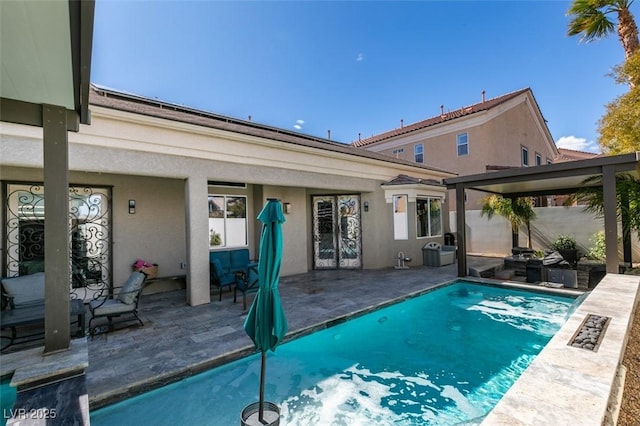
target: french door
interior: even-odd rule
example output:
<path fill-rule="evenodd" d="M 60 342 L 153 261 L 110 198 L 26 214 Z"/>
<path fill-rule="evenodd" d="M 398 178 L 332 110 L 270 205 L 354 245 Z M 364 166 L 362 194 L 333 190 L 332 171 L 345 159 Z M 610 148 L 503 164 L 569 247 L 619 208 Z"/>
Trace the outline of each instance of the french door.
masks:
<path fill-rule="evenodd" d="M 313 196 L 313 229 L 314 269 L 354 269 L 362 267 L 361 246 L 360 196 L 356 195 L 333 195 L 329 196 Z"/>

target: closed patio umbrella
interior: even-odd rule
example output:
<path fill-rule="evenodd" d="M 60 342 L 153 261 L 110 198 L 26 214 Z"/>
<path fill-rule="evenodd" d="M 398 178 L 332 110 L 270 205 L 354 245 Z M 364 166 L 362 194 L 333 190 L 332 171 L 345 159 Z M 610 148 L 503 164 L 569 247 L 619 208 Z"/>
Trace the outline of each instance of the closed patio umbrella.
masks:
<path fill-rule="evenodd" d="M 257 218 L 263 223 L 260 244 L 258 269 L 259 289 L 246 317 L 244 324 L 244 329 L 255 345 L 257 350 L 261 351 L 261 362 L 260 385 L 258 409 L 258 422 L 255 421 L 255 403 L 248 406 L 242 411 L 242 425 L 259 424 L 279 424 L 279 409 L 275 404 L 264 402 L 264 393 L 266 362 L 266 353 L 269 349 L 273 351 L 285 336 L 287 329 L 287 321 L 281 304 L 278 287 L 283 248 L 282 225 L 285 221 L 280 201 L 275 199 L 269 199 Z M 269 418 L 265 420 L 265 404 L 267 408 L 266 413 Z"/>

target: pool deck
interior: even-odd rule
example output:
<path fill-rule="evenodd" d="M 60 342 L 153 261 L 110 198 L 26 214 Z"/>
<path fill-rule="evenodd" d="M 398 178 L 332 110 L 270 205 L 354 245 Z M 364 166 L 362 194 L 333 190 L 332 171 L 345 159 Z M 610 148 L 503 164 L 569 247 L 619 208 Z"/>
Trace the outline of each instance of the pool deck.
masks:
<path fill-rule="evenodd" d="M 252 353 L 254 349 L 242 326 L 246 313 L 243 309 L 241 299 L 234 305 L 232 293 L 224 292 L 222 302 L 217 301 L 217 292 L 212 292 L 212 303 L 193 307 L 186 305 L 185 289 L 145 295 L 141 299 L 140 315 L 146 326 L 125 327 L 113 332 L 86 339 L 88 362 L 85 378 L 89 404 L 92 410 Z M 289 339 L 369 311 L 393 301 L 406 298 L 455 279 L 458 267 L 454 264 L 439 268 L 413 267 L 409 269 L 314 271 L 281 279 L 280 291 L 289 324 Z M 605 292 L 607 286 L 602 286 L 603 306 L 614 306 L 616 321 L 611 323 L 597 354 L 609 354 L 606 363 L 617 366 L 622 360 L 627 330 L 631 321 L 633 309 L 618 309 L 623 303 L 617 302 L 617 293 Z M 12 368 L 18 370 L 30 362 L 24 351 L 11 354 L 3 354 L 0 366 L 3 375 Z M 565 379 L 573 386 L 586 378 L 591 381 L 591 370 L 583 370 L 580 364 L 576 364 L 571 378 Z M 481 270 L 501 262 L 498 258 L 470 258 L 469 266 Z M 550 356 L 571 361 L 574 352 L 587 350 L 567 347 L 565 341 L 557 353 Z M 541 389 L 539 381 L 535 400 L 529 402 L 530 410 L 547 411 L 538 395 L 551 384 L 545 383 Z M 597 397 L 607 410 L 610 388 L 597 384 Z M 572 400 L 571 413 L 585 404 L 591 404 L 591 400 L 578 396 Z M 573 327 L 570 331 L 569 338 L 581 321 L 578 310 L 563 329 Z M 502 417 L 491 414 L 483 424 L 505 424 Z M 636 276 L 630 279 L 632 285 L 625 285 L 626 292 L 633 290 L 636 296 L 639 284 Z M 510 418 L 508 424 L 542 424 L 532 415 L 533 422 L 513 423 Z M 588 307 L 590 312 L 606 315 L 610 312 Z M 630 294 L 624 293 L 624 299 L 637 300 Z M 38 347 L 30 351 L 38 358 Z M 516 391 L 508 391 L 506 401 Z M 514 410 L 514 406 L 507 406 L 507 411 Z M 602 424 L 593 421 L 582 424 Z"/>

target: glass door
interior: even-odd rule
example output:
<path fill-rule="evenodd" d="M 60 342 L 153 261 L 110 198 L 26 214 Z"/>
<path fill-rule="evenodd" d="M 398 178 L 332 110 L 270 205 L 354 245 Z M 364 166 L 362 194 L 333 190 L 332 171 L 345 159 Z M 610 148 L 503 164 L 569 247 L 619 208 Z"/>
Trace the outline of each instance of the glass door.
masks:
<path fill-rule="evenodd" d="M 361 260 L 360 204 L 358 195 L 342 195 L 338 196 L 319 196 L 313 197 L 313 233 L 314 255 L 314 269 L 358 268 L 362 267 Z"/>

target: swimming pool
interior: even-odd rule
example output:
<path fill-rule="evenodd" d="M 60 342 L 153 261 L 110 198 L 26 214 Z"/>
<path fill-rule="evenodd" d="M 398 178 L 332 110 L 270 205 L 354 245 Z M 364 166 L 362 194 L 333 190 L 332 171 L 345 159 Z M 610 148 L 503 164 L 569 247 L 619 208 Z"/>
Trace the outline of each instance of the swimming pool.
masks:
<path fill-rule="evenodd" d="M 2 425 L 5 425 L 8 419 L 7 418 L 11 412 L 11 410 L 16 399 L 16 393 L 15 388 L 10 387 L 10 378 L 0 380 L 0 407 L 2 410 L 3 415 L 2 420 Z"/>
<path fill-rule="evenodd" d="M 281 345 L 268 359 L 266 397 L 280 406 L 282 415 L 281 424 L 300 425 L 328 424 L 335 425 L 379 424 L 414 425 L 477 423 L 488 413 L 565 321 L 574 299 L 463 282 L 459 282 Z M 237 425 L 242 408 L 257 399 L 260 358 L 252 356 L 90 413 L 92 425 L 190 424 Z"/>

